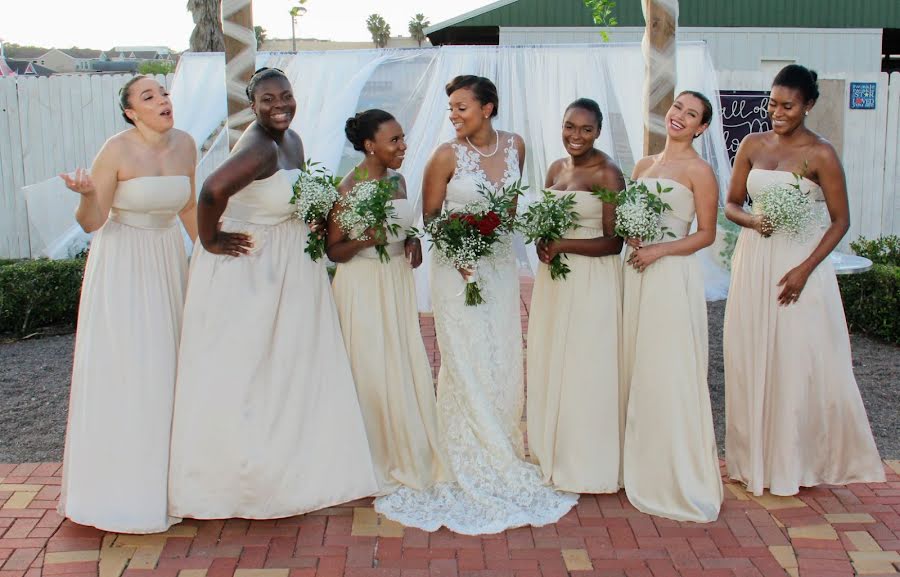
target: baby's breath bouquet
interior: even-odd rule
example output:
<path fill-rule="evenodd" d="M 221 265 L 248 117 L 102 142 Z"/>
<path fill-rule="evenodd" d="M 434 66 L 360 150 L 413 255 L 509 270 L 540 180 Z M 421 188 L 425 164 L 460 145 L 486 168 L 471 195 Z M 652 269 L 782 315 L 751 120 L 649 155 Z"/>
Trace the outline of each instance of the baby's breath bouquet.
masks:
<path fill-rule="evenodd" d="M 337 190 L 338 178 L 333 176 L 323 167 L 317 163 L 307 162 L 293 185 L 293 196 L 290 202 L 296 206 L 295 212 L 296 216 L 308 224 L 324 221 L 339 196 Z M 311 233 L 308 237 L 307 245 L 304 251 L 308 254 L 313 261 L 318 261 L 325 253 L 326 245 L 324 236 Z"/>
<path fill-rule="evenodd" d="M 651 191 L 645 182 L 629 180 L 625 189 L 621 191 L 612 191 L 604 189 L 593 190 L 593 194 L 605 202 L 616 206 L 616 221 L 615 234 L 623 238 L 637 238 L 644 241 L 654 241 L 659 240 L 666 236 L 675 236 L 662 225 L 661 217 L 664 212 L 671 210 L 670 206 L 662 200 L 661 195 L 672 190 L 671 186 L 664 188 L 660 182 L 656 182 L 655 191 Z"/>
<path fill-rule="evenodd" d="M 574 209 L 576 202 L 574 193 L 558 196 L 549 190 L 544 190 L 541 200 L 530 205 L 520 220 L 520 227 L 528 242 L 542 241 L 549 242 L 561 239 L 566 232 L 577 227 L 578 214 Z M 550 273 L 552 280 L 565 279 L 571 268 L 562 260 L 568 258 L 564 253 L 556 254 L 549 265 Z"/>
<path fill-rule="evenodd" d="M 753 213 L 762 216 L 769 229 L 775 232 L 783 232 L 794 238 L 800 238 L 809 231 L 811 224 L 814 220 L 814 201 L 809 194 L 802 191 L 800 184 L 801 176 L 795 175 L 796 183 L 774 183 L 764 188 L 753 200 L 752 209 Z"/>
<path fill-rule="evenodd" d="M 460 209 L 451 210 L 445 208 L 439 216 L 426 224 L 426 231 L 430 234 L 432 245 L 438 251 L 438 257 L 442 262 L 459 270 L 469 271 L 465 288 L 465 305 L 474 306 L 485 302 L 478 284 L 477 267 L 482 260 L 492 256 L 498 243 L 517 226 L 514 214 L 515 199 L 528 187 L 523 187 L 519 181 L 496 192 L 482 186 L 478 188 L 483 198 L 468 204 Z"/>
<path fill-rule="evenodd" d="M 399 177 L 375 180 L 365 180 L 366 174 L 357 173 L 357 182 L 347 194 L 337 202 L 341 210 L 335 219 L 339 227 L 353 240 L 371 240 L 367 233 L 373 230 L 376 251 L 381 262 L 390 262 L 390 257 L 386 248 L 388 236 L 399 234 L 401 227 L 397 220 L 396 207 L 392 204 L 399 181 Z"/>

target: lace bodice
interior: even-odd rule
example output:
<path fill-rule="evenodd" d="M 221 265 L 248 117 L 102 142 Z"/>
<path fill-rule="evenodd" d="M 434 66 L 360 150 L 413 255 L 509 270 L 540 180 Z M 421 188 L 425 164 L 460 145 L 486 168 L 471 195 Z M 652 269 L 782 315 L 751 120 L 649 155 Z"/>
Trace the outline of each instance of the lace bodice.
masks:
<path fill-rule="evenodd" d="M 483 186 L 493 191 L 510 185 L 517 181 L 520 177 L 518 150 L 515 145 L 515 138 L 514 134 L 509 134 L 502 150 L 504 157 L 505 167 L 501 181 L 497 183 L 491 182 L 482 164 L 483 157 L 468 145 L 455 143 L 451 144 L 456 154 L 456 166 L 453 176 L 447 186 L 445 205 L 451 208 L 458 208 L 464 205 L 481 199 L 480 187 Z"/>

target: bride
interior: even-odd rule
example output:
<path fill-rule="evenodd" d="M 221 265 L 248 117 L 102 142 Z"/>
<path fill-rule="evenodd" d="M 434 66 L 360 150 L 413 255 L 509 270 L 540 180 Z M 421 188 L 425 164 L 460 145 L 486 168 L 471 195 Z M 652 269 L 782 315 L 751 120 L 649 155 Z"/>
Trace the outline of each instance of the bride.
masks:
<path fill-rule="evenodd" d="M 463 295 L 469 271 L 455 269 L 433 259 L 431 283 L 435 324 L 442 361 L 438 379 L 437 408 L 440 443 L 451 478 L 423 492 L 406 487 L 375 501 L 376 511 L 403 524 L 434 532 L 442 525 L 458 533 L 474 535 L 500 532 L 513 526 L 553 524 L 577 502 L 577 495 L 558 492 L 544 485 L 538 467 L 525 462 L 521 423 L 524 401 L 522 340 L 518 270 L 508 241 L 504 249 L 479 264 L 477 273 L 484 304 L 466 307 Z M 457 209 L 481 198 L 480 185 L 496 191 L 519 180 L 526 151 L 520 135 L 494 130 L 492 120 L 498 113 L 497 89 L 489 79 L 476 76 L 458 76 L 446 85 L 451 120 L 457 137 L 439 146 L 428 160 L 423 181 L 423 211 L 426 222 L 438 216 L 444 207 Z"/>

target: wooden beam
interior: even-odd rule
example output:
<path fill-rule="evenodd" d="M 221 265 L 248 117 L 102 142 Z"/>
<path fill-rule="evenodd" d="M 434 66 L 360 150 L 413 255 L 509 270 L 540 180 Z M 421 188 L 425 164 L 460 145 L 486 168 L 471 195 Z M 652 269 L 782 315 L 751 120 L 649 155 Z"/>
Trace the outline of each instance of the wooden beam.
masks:
<path fill-rule="evenodd" d="M 674 91 L 676 79 L 676 35 L 678 12 L 678 0 L 641 0 L 646 24 L 645 33 L 642 43 L 645 65 L 644 102 L 645 107 L 644 122 L 644 155 L 657 154 L 663 150 L 666 137 L 664 118 L 674 99 Z"/>
<path fill-rule="evenodd" d="M 226 64 L 225 77 L 227 93 L 228 115 L 227 124 L 229 148 L 233 147 L 244 130 L 254 117 L 246 97 L 245 88 L 255 70 L 256 50 L 256 39 L 253 27 L 252 10 L 252 0 L 222 0 L 222 21 L 225 44 L 225 52 Z"/>

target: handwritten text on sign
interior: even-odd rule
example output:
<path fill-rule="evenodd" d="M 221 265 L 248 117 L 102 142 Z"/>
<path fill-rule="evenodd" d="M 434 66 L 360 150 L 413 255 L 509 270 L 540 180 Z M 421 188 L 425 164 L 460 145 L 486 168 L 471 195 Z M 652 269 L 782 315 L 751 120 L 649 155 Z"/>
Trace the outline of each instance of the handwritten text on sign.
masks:
<path fill-rule="evenodd" d="M 720 91 L 720 100 L 722 115 L 723 135 L 730 160 L 733 164 L 735 155 L 742 140 L 749 134 L 768 131 L 772 127 L 767 113 L 768 91 Z"/>

